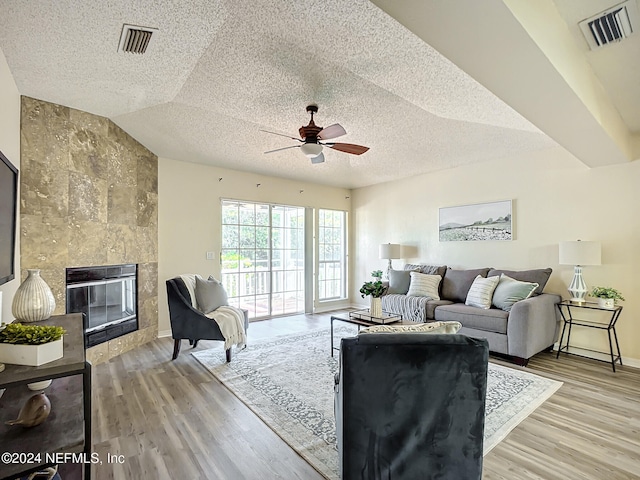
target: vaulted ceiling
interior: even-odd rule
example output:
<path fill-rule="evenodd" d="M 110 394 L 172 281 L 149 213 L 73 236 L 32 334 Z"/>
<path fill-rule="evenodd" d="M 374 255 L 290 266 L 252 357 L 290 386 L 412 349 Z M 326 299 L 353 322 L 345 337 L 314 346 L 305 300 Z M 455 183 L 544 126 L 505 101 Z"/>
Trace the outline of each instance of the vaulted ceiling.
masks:
<path fill-rule="evenodd" d="M 0 45 L 21 94 L 107 116 L 158 156 L 350 188 L 374 184 L 413 175 L 561 145 L 590 167 L 640 158 L 640 35 L 634 34 L 623 41 L 591 52 L 577 22 L 612 6 L 603 0 L 537 0 L 531 3 L 514 0 L 405 0 L 400 2 L 391 0 L 188 0 L 160 3 L 153 0 L 111 0 L 107 2 L 85 2 L 77 0 L 3 0 L 0 4 Z M 322 127 L 339 122 L 348 133 L 334 141 L 366 145 L 371 149 L 360 157 L 325 148 L 325 163 L 314 165 L 296 148 L 265 154 L 267 150 L 299 144 L 294 140 L 260 131 L 267 130 L 297 137 L 299 128 L 309 122 L 305 107 L 312 102 L 320 107 L 314 121 Z M 144 55 L 117 51 L 123 23 L 156 28 Z"/>

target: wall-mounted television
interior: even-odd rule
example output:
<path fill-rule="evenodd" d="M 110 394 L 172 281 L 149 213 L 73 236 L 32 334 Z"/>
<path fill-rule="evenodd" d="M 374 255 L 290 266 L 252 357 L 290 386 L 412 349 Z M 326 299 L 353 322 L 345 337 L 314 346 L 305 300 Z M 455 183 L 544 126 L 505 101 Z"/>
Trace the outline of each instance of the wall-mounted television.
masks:
<path fill-rule="evenodd" d="M 17 196 L 18 186 L 18 170 L 0 151 L 0 285 L 1 285 L 15 278 L 14 266 L 16 235 Z"/>

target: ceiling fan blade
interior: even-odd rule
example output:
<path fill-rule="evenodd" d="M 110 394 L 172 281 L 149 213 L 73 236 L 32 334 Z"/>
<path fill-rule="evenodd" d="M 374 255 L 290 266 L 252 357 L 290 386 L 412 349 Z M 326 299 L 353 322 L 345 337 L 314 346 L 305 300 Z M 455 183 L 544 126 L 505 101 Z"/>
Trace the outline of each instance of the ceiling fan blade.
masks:
<path fill-rule="evenodd" d="M 325 162 L 325 158 L 322 152 L 316 156 L 311 158 L 311 163 L 314 164 L 324 163 Z"/>
<path fill-rule="evenodd" d="M 356 155 L 360 155 L 364 153 L 369 150 L 369 147 L 359 145 L 344 143 L 326 143 L 324 145 L 330 148 L 341 151 L 347 153 Z"/>
<path fill-rule="evenodd" d="M 318 134 L 318 138 L 322 140 L 326 140 L 336 138 L 342 136 L 346 134 L 346 130 L 339 124 L 334 124 L 324 128 Z"/>
<path fill-rule="evenodd" d="M 264 154 L 266 154 L 280 151 L 293 148 L 299 148 L 302 146 L 298 145 L 292 145 L 294 146 L 290 146 L 272 150 L 264 152 Z"/>
<path fill-rule="evenodd" d="M 288 135 L 275 132 L 268 131 L 266 130 L 260 129 L 260 131 L 280 136 L 291 139 L 296 140 L 300 142 L 303 142 L 303 140 L 299 138 Z"/>

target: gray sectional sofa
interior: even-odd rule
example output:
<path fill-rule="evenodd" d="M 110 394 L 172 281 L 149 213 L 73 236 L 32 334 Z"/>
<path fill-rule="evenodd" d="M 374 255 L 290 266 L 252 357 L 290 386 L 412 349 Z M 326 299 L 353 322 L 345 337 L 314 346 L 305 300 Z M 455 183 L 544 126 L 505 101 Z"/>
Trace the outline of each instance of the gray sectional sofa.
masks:
<path fill-rule="evenodd" d="M 561 299 L 560 295 L 542 292 L 551 273 L 551 268 L 521 271 L 498 270 L 491 268 L 460 270 L 439 266 L 416 264 L 406 264 L 403 271 L 391 271 L 387 290 L 382 299 L 383 310 L 392 313 L 402 314 L 404 319 L 417 322 L 440 321 L 458 321 L 463 325 L 459 333 L 468 336 L 487 339 L 492 352 L 509 356 L 516 364 L 525 365 L 530 357 L 552 346 L 557 339 L 560 323 L 560 316 L 555 306 Z M 499 276 L 503 274 L 518 281 L 539 284 L 530 297 L 513 303 L 508 311 L 493 305 L 489 308 L 481 308 L 465 304 L 469 290 L 477 276 L 486 277 Z M 411 271 L 442 276 L 438 289 L 439 299 L 423 296 L 407 295 L 409 286 L 409 276 Z"/>

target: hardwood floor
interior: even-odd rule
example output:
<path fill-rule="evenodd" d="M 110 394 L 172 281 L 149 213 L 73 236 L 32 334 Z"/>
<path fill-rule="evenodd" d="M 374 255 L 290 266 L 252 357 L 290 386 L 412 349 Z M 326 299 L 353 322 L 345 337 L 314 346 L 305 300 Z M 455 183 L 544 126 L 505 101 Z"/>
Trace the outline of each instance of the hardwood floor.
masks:
<path fill-rule="evenodd" d="M 171 361 L 173 341 L 164 337 L 94 367 L 93 383 L 93 451 L 99 453 L 104 464 L 93 466 L 93 479 L 212 479 L 229 480 L 252 479 L 301 479 L 318 480 L 323 478 L 193 358 L 186 342 L 178 359 Z M 557 361 L 552 353 L 541 353 L 531 360 L 526 370 L 564 382 L 561 389 L 519 425 L 484 458 L 484 480 L 573 479 L 613 480 L 640 479 L 640 370 L 624 366 L 613 373 L 607 364 L 578 357 L 561 356 Z M 249 329 L 249 341 L 329 325 L 329 314 L 294 316 L 252 323 Z M 222 348 L 221 342 L 201 341 L 196 349 Z M 123 462 L 107 463 L 107 455 L 122 455 Z M 491 359 L 497 363 L 510 365 L 496 359 Z"/>

